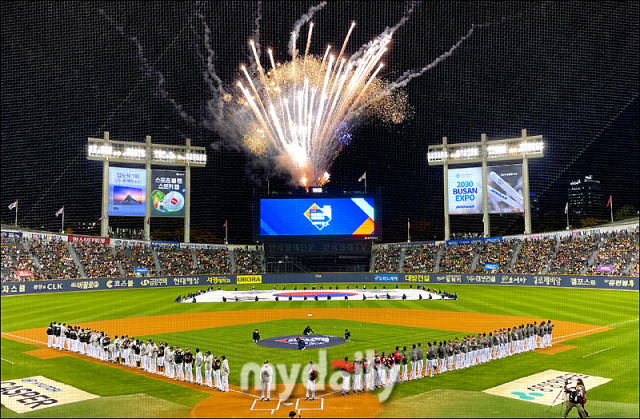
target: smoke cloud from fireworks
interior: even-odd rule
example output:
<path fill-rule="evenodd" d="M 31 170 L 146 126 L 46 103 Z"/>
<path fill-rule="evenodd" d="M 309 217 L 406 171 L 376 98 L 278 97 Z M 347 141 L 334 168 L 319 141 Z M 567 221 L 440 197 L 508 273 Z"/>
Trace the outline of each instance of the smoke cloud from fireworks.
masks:
<path fill-rule="evenodd" d="M 291 35 L 288 48 L 289 48 L 289 55 L 293 56 L 297 54 L 295 47 L 301 29 L 304 24 L 310 21 L 314 14 L 326 6 L 327 2 L 324 1 L 319 4 L 310 8 L 306 13 L 295 22 Z"/>
<path fill-rule="evenodd" d="M 395 32 L 408 22 L 417 2 L 407 2 L 403 16 L 394 26 L 388 27 L 373 40 L 363 46 L 348 58 L 346 50 L 355 22 L 348 28 L 341 50 L 333 50 L 328 46 L 321 56 L 309 52 L 314 23 L 309 23 L 306 47 L 302 55 L 296 47 L 302 27 L 310 21 L 314 14 L 326 6 L 327 2 L 323 1 L 310 9 L 294 23 L 287 49 L 292 58 L 284 63 L 276 63 L 274 51 L 268 50 L 268 58 L 262 56 L 259 40 L 262 2 L 258 2 L 254 23 L 253 38 L 250 42 L 250 67 L 241 67 L 238 80 L 230 87 L 216 74 L 215 64 L 216 54 L 211 44 L 212 34 L 204 16 L 197 11 L 193 13 L 201 27 L 200 31 L 192 24 L 193 34 L 203 33 L 201 41 L 196 40 L 198 56 L 203 64 L 202 76 L 210 94 L 200 126 L 216 132 L 231 144 L 238 144 L 275 170 L 289 174 L 293 183 L 307 185 L 328 182 L 330 166 L 341 150 L 351 142 L 354 129 L 371 118 L 387 124 L 402 123 L 410 113 L 406 94 L 401 88 L 445 60 L 482 25 L 474 26 L 451 48 L 422 69 L 407 71 L 391 84 L 378 76 L 383 68 L 381 61 Z M 157 76 L 159 96 L 168 101 L 183 119 L 193 125 L 199 124 L 166 92 L 164 76 L 150 65 L 144 57 L 142 46 L 134 36 L 127 38 L 136 45 L 142 69 L 148 74 Z M 101 14 L 126 38 L 125 31 L 101 10 Z"/>

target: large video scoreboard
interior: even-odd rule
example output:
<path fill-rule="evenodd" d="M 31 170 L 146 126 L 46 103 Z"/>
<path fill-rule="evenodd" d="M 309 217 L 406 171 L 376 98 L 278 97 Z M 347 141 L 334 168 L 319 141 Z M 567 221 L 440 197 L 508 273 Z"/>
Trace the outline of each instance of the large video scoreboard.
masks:
<path fill-rule="evenodd" d="M 306 197 L 302 198 L 267 198 L 259 200 L 259 238 L 263 240 L 277 238 L 290 239 L 298 236 L 311 237 L 315 236 L 353 238 L 372 238 L 377 236 L 376 212 L 373 198 L 369 197 L 335 198 L 313 197 Z"/>

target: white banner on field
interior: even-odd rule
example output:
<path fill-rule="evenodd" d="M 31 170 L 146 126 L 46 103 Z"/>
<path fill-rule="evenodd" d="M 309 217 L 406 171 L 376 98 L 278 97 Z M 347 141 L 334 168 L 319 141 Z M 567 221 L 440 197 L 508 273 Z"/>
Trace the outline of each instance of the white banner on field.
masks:
<path fill-rule="evenodd" d="M 11 380 L 6 380 L 1 382 L 1 401 L 2 405 L 15 412 L 20 414 L 55 406 L 97 398 L 100 396 L 81 391 L 76 388 L 47 378 L 42 376 L 35 376 L 26 378 Z"/>
<path fill-rule="evenodd" d="M 582 379 L 588 392 L 592 388 L 609 382 L 612 379 L 583 374 L 553 370 L 548 370 L 543 372 L 525 377 L 491 388 L 484 390 L 485 393 L 541 404 L 548 406 L 554 406 L 560 404 L 565 401 L 563 389 L 566 380 L 568 383 L 568 387 L 575 387 L 578 378 Z"/>

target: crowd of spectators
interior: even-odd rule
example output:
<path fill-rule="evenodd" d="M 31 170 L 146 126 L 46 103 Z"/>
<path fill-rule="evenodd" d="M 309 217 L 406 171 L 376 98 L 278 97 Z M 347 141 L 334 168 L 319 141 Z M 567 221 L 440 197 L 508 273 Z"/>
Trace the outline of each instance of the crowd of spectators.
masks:
<path fill-rule="evenodd" d="M 40 271 L 35 265 L 27 250 L 23 247 L 23 238 L 8 238 L 2 240 L 1 246 L 2 262 L 2 281 L 13 281 L 36 280 L 42 279 L 42 275 Z M 15 271 L 27 271 L 31 272 L 31 276 L 18 276 Z"/>
<path fill-rule="evenodd" d="M 555 250 L 556 240 L 554 237 L 549 239 L 531 240 L 525 239 L 514 267 L 511 271 L 511 273 L 521 273 L 540 274 L 548 266 L 549 260 Z"/>
<path fill-rule="evenodd" d="M 590 235 L 592 236 L 576 237 L 570 236 L 562 239 L 554 257 L 551 262 L 547 273 L 552 274 L 567 274 L 571 275 L 580 274 L 582 269 L 587 266 L 591 255 L 598 249 L 599 241 L 599 235 Z"/>
<path fill-rule="evenodd" d="M 125 272 L 126 277 L 135 277 L 135 268 L 147 268 L 149 276 L 154 276 L 156 269 L 151 247 L 143 245 L 121 245 L 116 247 L 116 258 L 121 264 Z"/>
<path fill-rule="evenodd" d="M 474 272 L 478 273 L 487 272 L 485 265 L 489 264 L 494 265 L 498 265 L 497 269 L 488 270 L 494 273 L 509 273 L 514 249 L 513 243 L 510 241 L 503 241 L 501 242 L 491 242 L 485 244 L 481 252 L 475 268 Z"/>
<path fill-rule="evenodd" d="M 195 250 L 198 263 L 198 273 L 203 274 L 229 274 L 231 270 L 229 251 L 227 248 L 211 249 L 197 248 Z"/>
<path fill-rule="evenodd" d="M 452 273 L 470 273 L 474 255 L 478 249 L 482 246 L 481 242 L 475 242 L 473 243 L 459 243 L 445 248 L 440 261 L 439 272 Z"/>
<path fill-rule="evenodd" d="M 416 249 L 409 249 L 405 250 L 405 258 L 403 268 L 403 272 L 432 272 L 434 271 L 437 252 L 442 248 L 442 245 L 430 244 L 427 245 L 423 245 L 422 248 Z"/>
<path fill-rule="evenodd" d="M 182 248 L 178 245 L 171 245 L 173 246 L 161 247 L 155 247 L 162 272 L 166 275 L 193 275 L 197 273 L 197 271 L 190 248 Z"/>
<path fill-rule="evenodd" d="M 83 265 L 88 278 L 102 278 L 117 277 L 121 275 L 115 258 L 113 255 L 111 246 L 107 244 L 101 243 L 85 242 L 87 243 L 75 243 L 74 246 L 80 260 Z"/>
<path fill-rule="evenodd" d="M 593 264 L 588 270 L 588 274 L 593 275 L 621 275 L 625 274 L 625 270 L 633 260 L 634 256 L 637 260 L 638 254 L 638 230 L 631 232 L 624 231 L 608 234 L 601 238 L 602 244 Z"/>
<path fill-rule="evenodd" d="M 76 264 L 65 242 L 59 239 L 54 238 L 49 241 L 36 239 L 32 239 L 30 243 L 30 250 L 33 255 L 38 258 L 42 267 L 43 279 L 47 280 L 54 279 L 74 279 L 80 277 Z"/>
<path fill-rule="evenodd" d="M 396 246 L 390 246 L 388 247 L 381 247 L 377 248 L 374 252 L 375 262 L 374 260 L 375 272 L 399 272 L 399 266 L 401 249 Z"/>
<path fill-rule="evenodd" d="M 262 263 L 261 265 L 262 254 L 257 248 L 246 246 L 243 248 L 236 248 L 234 252 L 235 260 L 235 274 L 257 274 L 262 273 Z"/>

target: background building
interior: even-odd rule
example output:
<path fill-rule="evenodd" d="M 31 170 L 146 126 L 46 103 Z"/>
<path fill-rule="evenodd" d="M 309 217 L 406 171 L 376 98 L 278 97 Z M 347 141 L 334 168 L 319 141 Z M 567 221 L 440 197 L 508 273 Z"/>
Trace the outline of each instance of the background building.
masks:
<path fill-rule="evenodd" d="M 592 217 L 595 218 L 607 218 L 607 208 L 606 210 L 607 199 L 603 191 L 600 181 L 593 179 L 592 175 L 587 175 L 583 180 L 579 179 L 570 183 L 568 194 L 569 209 L 571 213 L 586 218 Z"/>

